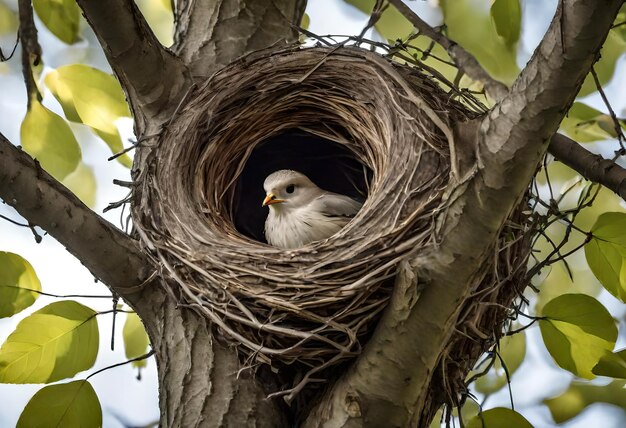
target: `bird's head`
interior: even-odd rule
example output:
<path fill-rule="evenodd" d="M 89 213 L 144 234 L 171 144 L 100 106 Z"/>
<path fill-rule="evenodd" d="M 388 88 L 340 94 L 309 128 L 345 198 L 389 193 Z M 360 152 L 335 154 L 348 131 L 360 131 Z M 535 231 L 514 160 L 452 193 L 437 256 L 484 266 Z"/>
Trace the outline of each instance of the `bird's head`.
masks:
<path fill-rule="evenodd" d="M 270 208 L 278 209 L 283 207 L 286 209 L 300 207 L 305 205 L 310 202 L 322 192 L 308 177 L 299 172 L 291 170 L 280 170 L 271 174 L 265 179 L 264 188 L 266 195 L 261 206 L 270 206 Z"/>

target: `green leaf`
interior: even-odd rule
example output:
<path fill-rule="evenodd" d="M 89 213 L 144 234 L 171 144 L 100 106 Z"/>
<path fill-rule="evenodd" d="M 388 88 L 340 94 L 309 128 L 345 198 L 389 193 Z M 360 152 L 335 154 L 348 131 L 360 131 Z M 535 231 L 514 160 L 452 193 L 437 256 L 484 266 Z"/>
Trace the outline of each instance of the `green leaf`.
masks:
<path fill-rule="evenodd" d="M 97 185 L 95 176 L 92 168 L 89 166 L 81 162 L 76 169 L 65 178 L 62 182 L 68 188 L 84 203 L 91 208 L 95 207 Z"/>
<path fill-rule="evenodd" d="M 5 3 L 0 1 L 0 35 L 3 35 L 13 33 L 17 30 L 18 24 L 18 20 L 15 12 L 8 7 Z"/>
<path fill-rule="evenodd" d="M 533 428 L 531 424 L 521 415 L 515 411 L 507 408 L 493 408 L 479 414 L 469 421 L 465 428 Z"/>
<path fill-rule="evenodd" d="M 519 72 L 516 60 L 516 50 L 513 45 L 507 44 L 504 38 L 500 37 L 491 21 L 491 16 L 486 8 L 476 7 L 476 2 L 472 0 L 440 0 L 439 3 L 444 16 L 448 36 L 471 53 L 491 75 L 507 84 L 511 84 Z"/>
<path fill-rule="evenodd" d="M 495 0 L 492 5 L 490 11 L 492 21 L 499 36 L 501 36 L 505 41 L 507 45 L 513 45 L 519 40 L 521 24 L 521 8 L 519 0 Z"/>
<path fill-rule="evenodd" d="M 81 150 L 71 129 L 64 119 L 49 110 L 33 99 L 30 109 L 27 113 L 21 125 L 20 133 L 22 146 L 28 153 L 39 161 L 44 169 L 57 179 L 61 180 L 76 169 L 81 158 Z"/>
<path fill-rule="evenodd" d="M 123 329 L 123 338 L 126 358 L 131 359 L 139 357 L 146 354 L 149 343 L 149 338 L 139 317 L 134 313 L 128 313 L 126 319 Z M 145 367 L 147 363 L 145 359 L 131 363 L 136 367 Z"/>
<path fill-rule="evenodd" d="M 578 415 L 588 406 L 595 403 L 608 403 L 626 409 L 626 391 L 624 381 L 614 381 L 607 385 L 593 385 L 588 382 L 573 381 L 566 391 L 558 396 L 543 401 L 548 407 L 555 422 L 559 424 L 570 420 Z"/>
<path fill-rule="evenodd" d="M 599 81 L 601 85 L 606 84 L 612 77 L 614 73 L 617 61 L 626 51 L 626 40 L 623 39 L 618 32 L 611 30 L 600 52 L 600 60 L 594 66 Z M 579 97 L 589 95 L 597 90 L 593 77 L 590 73 L 587 77 L 581 89 L 578 94 Z"/>
<path fill-rule="evenodd" d="M 609 212 L 600 215 L 591 230 L 593 237 L 585 246 L 585 255 L 591 270 L 606 290 L 622 301 L 626 301 L 626 214 L 618 212 Z"/>
<path fill-rule="evenodd" d="M 51 304 L 37 311 L 20 322 L 15 330 L 7 339 L 0 349 L 0 383 L 47 383 L 70 377 L 93 366 L 98 352 L 99 336 L 95 311 L 74 301 L 59 301 Z"/>
<path fill-rule="evenodd" d="M 41 291 L 41 284 L 35 272 L 30 263 L 17 254 L 6 252 L 0 252 L 0 318 L 9 317 L 19 312 L 32 305 L 39 295 L 36 291 Z"/>
<path fill-rule="evenodd" d="M 37 14 L 46 27 L 56 36 L 65 43 L 72 44 L 78 41 L 80 12 L 77 4 L 75 0 L 33 0 L 33 6 Z"/>
<path fill-rule="evenodd" d="M 614 353 L 608 352 L 604 355 L 593 369 L 592 371 L 595 375 L 626 379 L 626 349 Z"/>
<path fill-rule="evenodd" d="M 160 42 L 165 46 L 171 46 L 173 42 L 174 26 L 174 16 L 172 10 L 172 6 L 173 0 L 137 0 L 136 3 L 144 17 Z"/>
<path fill-rule="evenodd" d="M 520 332 L 511 336 L 505 336 L 500 340 L 499 353 L 500 357 L 504 360 L 509 376 L 511 376 L 519 367 L 523 361 L 526 353 L 526 340 L 524 332 Z M 491 370 L 483 376 L 477 379 L 474 385 L 477 391 L 485 394 L 489 394 L 497 391 L 507 384 L 507 374 L 499 358 L 497 358 Z"/>
<path fill-rule="evenodd" d="M 112 76 L 100 70 L 81 64 L 74 64 L 61 67 L 47 74 L 44 81 L 61 105 L 67 118 L 72 121 L 82 123 L 90 127 L 110 148 L 114 154 L 124 149 L 115 121 L 123 117 L 130 117 L 130 113 L 122 90 L 117 80 Z M 117 158 L 119 162 L 128 167 L 133 163 L 126 154 Z"/>
<path fill-rule="evenodd" d="M 374 27 L 382 37 L 393 42 L 398 39 L 406 39 L 410 36 L 414 29 L 413 25 L 395 8 L 391 6 L 386 9 L 381 15 Z M 374 8 L 375 0 L 344 0 L 349 4 L 355 7 L 369 16 Z"/>
<path fill-rule="evenodd" d="M 307 29 L 309 28 L 310 22 L 310 18 L 308 14 L 304 13 L 301 21 L 300 27 L 306 30 Z"/>
<path fill-rule="evenodd" d="M 592 369 L 607 351 L 612 351 L 617 338 L 617 328 L 614 320 L 604 306 L 592 297 L 581 294 L 565 294 L 552 300 L 545 305 L 542 312 L 543 319 L 539 320 L 540 328 L 544 342 L 548 351 L 559 366 L 578 376 L 590 379 L 594 377 Z"/>
<path fill-rule="evenodd" d="M 16 428 L 76 427 L 85 428 L 98 428 L 102 426 L 102 409 L 96 393 L 90 383 L 86 379 L 62 384 L 49 385 L 39 390 L 26 405 L 19 418 Z"/>
<path fill-rule="evenodd" d="M 616 136 L 615 127 L 611 118 L 607 115 L 598 110 L 580 102 L 575 102 L 562 122 L 560 126 L 563 131 L 569 136 L 579 142 L 589 142 L 607 139 Z"/>

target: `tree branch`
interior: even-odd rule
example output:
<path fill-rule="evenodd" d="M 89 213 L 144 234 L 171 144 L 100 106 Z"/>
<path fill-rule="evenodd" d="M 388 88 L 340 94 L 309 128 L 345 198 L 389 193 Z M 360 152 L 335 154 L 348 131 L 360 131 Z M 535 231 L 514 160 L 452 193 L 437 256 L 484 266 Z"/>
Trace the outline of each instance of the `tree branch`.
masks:
<path fill-rule="evenodd" d="M 85 17 L 97 36 L 110 65 L 120 81 L 126 93 L 140 134 L 144 130 L 147 119 L 153 118 L 161 123 L 170 118 L 173 109 L 184 95 L 186 89 L 190 84 L 186 68 L 182 62 L 168 50 L 162 46 L 153 33 L 133 0 L 77 0 Z"/>
<path fill-rule="evenodd" d="M 9 142 L 4 136 L 0 133 L 0 197 L 3 201 L 16 209 L 28 222 L 41 227 L 62 244 L 90 270 L 94 276 L 106 284 L 132 304 L 134 300 L 135 287 L 145 281 L 149 273 L 149 263 L 142 255 L 134 240 L 99 216 L 83 204 L 75 195 L 43 170 L 33 158 Z"/>
<path fill-rule="evenodd" d="M 497 101 L 504 97 L 508 92 L 507 86 L 501 82 L 493 78 L 478 62 L 474 57 L 462 47 L 432 27 L 424 21 L 401 0 L 388 0 L 419 32 L 431 39 L 440 45 L 446 50 L 458 69 L 464 72 L 472 79 L 483 83 L 485 89 L 488 95 Z"/>
<path fill-rule="evenodd" d="M 556 133 L 552 138 L 549 147 L 549 152 L 558 160 L 578 172 L 585 178 L 589 180 L 600 184 L 618 194 L 622 199 L 626 200 L 626 170 L 613 161 L 596 154 L 590 152 L 584 148 L 578 143 L 561 134 Z"/>
<path fill-rule="evenodd" d="M 623 168 L 611 161 L 603 159 L 582 147 L 576 142 L 562 135 L 556 134 L 548 147 L 548 152 L 555 156 L 558 160 L 570 167 L 587 179 L 601 184 L 617 193 L 626 201 L 626 196 L 621 186 Z M 469 52 L 424 21 L 401 0 L 388 0 L 419 32 L 441 45 L 448 53 L 457 67 L 473 79 L 482 82 L 488 95 L 496 101 L 500 100 L 508 94 L 509 88 L 503 83 L 491 77 L 488 73 Z M 602 176 L 603 171 L 611 171 L 611 177 Z"/>
<path fill-rule="evenodd" d="M 19 38 L 21 42 L 22 52 L 22 68 L 27 94 L 27 107 L 30 108 L 31 102 L 34 99 L 41 101 L 41 96 L 34 78 L 32 70 L 33 65 L 38 66 L 41 60 L 41 48 L 38 42 L 37 31 L 34 21 L 32 4 L 30 0 L 18 0 L 20 26 L 19 27 Z"/>
<path fill-rule="evenodd" d="M 299 37 L 290 24 L 299 24 L 306 5 L 306 0 L 178 0 L 176 11 L 176 26 L 174 50 L 189 67 L 195 80 L 203 80 L 242 55 L 271 46 L 280 41 L 293 42 Z"/>
<path fill-rule="evenodd" d="M 373 335 L 359 358 L 344 377 L 338 381 L 307 419 L 306 426 L 322 426 L 330 420 L 344 426 L 427 426 L 440 403 L 437 398 L 429 396 L 432 376 L 453 333 L 462 304 L 481 280 L 483 262 L 492 255 L 493 246 L 505 221 L 524 193 L 547 146 L 595 60 L 623 0 L 562 0 L 549 29 L 530 62 L 513 85 L 511 91 L 481 123 L 470 123 L 458 129 L 455 138 L 457 147 L 477 143 L 477 172 L 465 182 L 452 184 L 456 197 L 442 219 L 440 244 L 411 263 L 405 263 L 398 273 L 392 299 Z M 421 295 L 417 290 L 418 281 L 422 287 Z"/>

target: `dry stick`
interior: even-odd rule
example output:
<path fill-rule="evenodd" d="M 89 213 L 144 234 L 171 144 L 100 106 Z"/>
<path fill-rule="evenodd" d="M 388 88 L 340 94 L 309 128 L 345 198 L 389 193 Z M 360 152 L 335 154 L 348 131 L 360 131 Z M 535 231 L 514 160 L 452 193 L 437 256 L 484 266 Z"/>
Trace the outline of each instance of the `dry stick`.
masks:
<path fill-rule="evenodd" d="M 573 169 L 587 179 L 598 183 L 617 193 L 622 199 L 626 200 L 626 170 L 614 162 L 603 158 L 587 150 L 575 141 L 561 134 L 555 134 L 552 138 L 547 151 L 555 156 L 558 160 Z M 451 40 L 424 21 L 401 0 L 388 0 L 418 31 L 441 45 L 448 53 L 458 68 L 474 79 L 482 82 L 487 93 L 497 101 L 509 92 L 507 86 L 491 77 L 482 67 L 472 55 L 455 42 Z M 616 121 L 615 113 L 610 116 Z M 592 74 L 596 73 L 592 69 Z"/>

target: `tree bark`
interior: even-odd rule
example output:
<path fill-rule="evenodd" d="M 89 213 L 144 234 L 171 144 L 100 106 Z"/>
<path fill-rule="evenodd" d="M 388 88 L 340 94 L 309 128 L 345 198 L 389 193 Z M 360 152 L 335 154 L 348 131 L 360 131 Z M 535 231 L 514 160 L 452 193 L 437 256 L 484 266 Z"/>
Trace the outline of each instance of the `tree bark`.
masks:
<path fill-rule="evenodd" d="M 438 401 L 428 401 L 433 373 L 457 319 L 459 309 L 482 274 L 479 269 L 503 223 L 525 189 L 538 162 L 595 58 L 622 0 L 563 0 L 547 35 L 509 93 L 496 89 L 501 100 L 485 120 L 458 129 L 457 140 L 474 146 L 477 159 L 475 174 L 455 184 L 457 197 L 441 227 L 444 238 L 438 250 L 401 266 L 391 303 L 365 350 L 346 375 L 335 384 L 305 422 L 306 426 L 426 426 Z M 245 373 L 238 373 L 239 363 L 235 351 L 213 338 L 208 321 L 188 308 L 179 307 L 173 294 L 161 280 L 148 281 L 156 268 L 148 264 L 136 242 L 84 206 L 72 193 L 42 170 L 36 162 L 0 135 L 0 196 L 30 222 L 42 227 L 57 239 L 95 275 L 128 301 L 138 311 L 150 336 L 158 364 L 162 426 L 286 426 L 290 423 L 278 402 L 265 400 L 266 394 L 259 382 Z M 130 102 L 139 136 L 159 131 L 192 86 L 239 56 L 297 36 L 288 25 L 299 22 L 306 2 L 299 0 L 178 0 L 175 54 L 160 45 L 131 0 L 78 0 Z M 587 170 L 590 175 L 603 179 L 623 196 L 624 186 L 623 169 Z M 148 147 L 140 148 L 135 169 L 140 169 Z M 563 149 L 564 140 L 553 143 Z"/>
<path fill-rule="evenodd" d="M 452 333 L 462 304 L 480 281 L 482 273 L 480 267 L 489 255 L 500 229 L 530 182 L 536 167 L 591 67 L 623 1 L 562 0 L 551 25 L 528 65 L 514 83 L 509 94 L 502 99 L 485 119 L 461 129 L 456 140 L 459 147 L 476 145 L 476 173 L 467 182 L 451 183 L 456 189 L 456 199 L 442 220 L 442 243 L 433 253 L 422 255 L 399 274 L 392 300 L 362 354 L 347 374 L 338 381 L 306 421 L 306 427 L 326 426 L 427 426 L 441 402 L 429 399 L 432 375 Z M 418 293 L 417 282 L 423 290 Z"/>
<path fill-rule="evenodd" d="M 244 54 L 282 42 L 290 43 L 296 41 L 298 36 L 292 25 L 299 25 L 306 6 L 306 0 L 179 0 L 177 4 L 176 17 L 176 25 L 174 50 L 189 68 L 195 81 L 204 80 L 218 70 Z"/>

